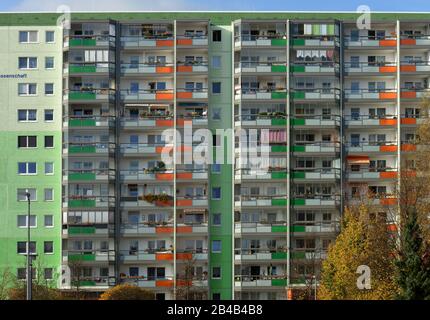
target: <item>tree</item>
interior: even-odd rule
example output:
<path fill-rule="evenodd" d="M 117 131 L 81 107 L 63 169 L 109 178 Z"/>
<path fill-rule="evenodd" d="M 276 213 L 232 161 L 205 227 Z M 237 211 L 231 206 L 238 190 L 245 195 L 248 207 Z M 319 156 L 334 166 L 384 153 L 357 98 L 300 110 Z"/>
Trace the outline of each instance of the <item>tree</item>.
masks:
<path fill-rule="evenodd" d="M 99 300 L 155 300 L 155 293 L 147 289 L 144 289 L 134 285 L 130 284 L 122 284 L 111 288 L 106 291 L 100 296 Z"/>
<path fill-rule="evenodd" d="M 194 286 L 193 281 L 197 280 L 199 281 L 203 279 L 203 274 L 201 277 L 197 277 L 195 274 L 196 259 L 191 256 L 191 254 L 186 256 L 184 260 L 184 264 L 182 267 L 182 271 L 177 277 L 176 300 L 200 300 L 207 299 L 207 290 L 202 286 Z"/>
<path fill-rule="evenodd" d="M 1 269 L 0 280 L 0 300 L 4 300 L 8 299 L 8 293 L 11 286 L 14 281 L 15 277 L 12 273 L 9 268 L 5 267 L 2 271 Z"/>
<path fill-rule="evenodd" d="M 317 298 L 324 300 L 341 300 L 345 299 L 360 300 L 370 300 L 391 299 L 395 297 L 398 291 L 395 279 L 395 259 L 393 243 L 390 239 L 391 235 L 387 227 L 386 220 L 376 215 L 374 209 L 370 206 L 363 203 L 357 206 L 346 208 L 342 221 L 341 231 L 335 242 L 329 248 L 327 258 L 323 263 L 321 274 L 321 281 Z M 357 284 L 357 268 L 362 265 L 368 266 L 371 271 L 371 289 L 358 289 Z"/>

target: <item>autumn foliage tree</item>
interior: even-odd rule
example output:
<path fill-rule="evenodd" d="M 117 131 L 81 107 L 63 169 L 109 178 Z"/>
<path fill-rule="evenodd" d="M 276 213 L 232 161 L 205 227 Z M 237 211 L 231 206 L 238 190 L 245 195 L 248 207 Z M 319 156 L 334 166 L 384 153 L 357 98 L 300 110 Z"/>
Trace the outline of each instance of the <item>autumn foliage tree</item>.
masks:
<path fill-rule="evenodd" d="M 107 290 L 100 296 L 99 300 L 155 300 L 155 293 L 149 290 L 141 288 L 137 286 L 130 284 L 121 284 Z"/>

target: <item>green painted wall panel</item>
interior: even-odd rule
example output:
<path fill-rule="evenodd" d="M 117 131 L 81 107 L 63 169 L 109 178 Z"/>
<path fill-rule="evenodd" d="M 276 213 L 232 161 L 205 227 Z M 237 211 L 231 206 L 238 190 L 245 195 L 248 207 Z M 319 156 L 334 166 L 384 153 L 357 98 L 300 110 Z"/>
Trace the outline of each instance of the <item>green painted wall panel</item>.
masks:
<path fill-rule="evenodd" d="M 287 93 L 285 92 L 272 92 L 271 97 L 273 99 L 286 99 Z"/>
<path fill-rule="evenodd" d="M 286 179 L 287 177 L 287 173 L 285 172 L 272 172 L 271 174 L 271 178 L 274 179 Z"/>
<path fill-rule="evenodd" d="M 271 125 L 274 126 L 285 126 L 287 124 L 287 120 L 283 118 L 273 118 L 275 119 L 271 119 Z"/>
<path fill-rule="evenodd" d="M 278 260 L 287 259 L 287 252 L 276 252 L 271 254 L 273 260 Z"/>
<path fill-rule="evenodd" d="M 81 208 L 79 207 L 88 208 L 94 208 L 96 207 L 96 203 L 95 200 L 87 199 L 83 200 L 69 200 L 68 205 L 69 208 Z"/>
<path fill-rule="evenodd" d="M 297 171 L 293 172 L 293 178 L 296 179 L 305 179 L 305 172 L 304 172 Z"/>
<path fill-rule="evenodd" d="M 96 126 L 96 122 L 95 119 L 70 119 L 69 122 L 69 126 L 72 127 L 91 127 Z"/>
<path fill-rule="evenodd" d="M 305 119 L 301 118 L 297 118 L 295 119 L 291 119 L 290 122 L 292 126 L 304 126 L 305 124 Z"/>
<path fill-rule="evenodd" d="M 96 70 L 96 66 L 70 66 L 69 68 L 69 72 L 70 74 L 79 73 L 94 73 L 98 70 Z"/>
<path fill-rule="evenodd" d="M 305 146 L 298 145 L 300 146 L 292 146 L 292 151 L 295 152 L 305 152 Z"/>
<path fill-rule="evenodd" d="M 283 73 L 287 71 L 287 67 L 282 65 L 272 65 L 271 68 L 271 72 L 274 72 Z"/>
<path fill-rule="evenodd" d="M 68 177 L 69 181 L 77 181 L 81 180 L 86 181 L 94 181 L 96 180 L 96 176 L 95 173 L 70 173 Z"/>
<path fill-rule="evenodd" d="M 272 206 L 287 206 L 287 204 L 288 200 L 286 199 L 272 199 L 271 202 L 272 202 Z"/>
<path fill-rule="evenodd" d="M 68 234 L 76 235 L 77 234 L 95 234 L 96 229 L 94 228 L 96 227 L 78 227 L 72 226 L 68 228 Z"/>
<path fill-rule="evenodd" d="M 271 45 L 274 46 L 284 46 L 284 48 L 287 44 L 287 40 L 285 39 L 272 39 L 271 41 Z"/>
<path fill-rule="evenodd" d="M 293 205 L 296 206 L 304 206 L 305 204 L 305 199 L 293 199 Z"/>
<path fill-rule="evenodd" d="M 271 231 L 273 233 L 286 233 L 288 231 L 287 226 L 272 226 Z"/>

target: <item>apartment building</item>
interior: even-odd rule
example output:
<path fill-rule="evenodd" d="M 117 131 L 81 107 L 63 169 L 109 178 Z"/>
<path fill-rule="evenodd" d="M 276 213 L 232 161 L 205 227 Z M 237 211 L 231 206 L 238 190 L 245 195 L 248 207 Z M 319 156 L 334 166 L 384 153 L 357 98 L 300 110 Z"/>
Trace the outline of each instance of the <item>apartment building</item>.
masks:
<path fill-rule="evenodd" d="M 0 265 L 10 264 L 14 272 L 25 278 L 21 266 L 25 258 L 26 203 L 22 193 L 26 188 L 35 193 L 32 204 L 36 222 L 30 221 L 38 258 L 47 258 L 46 275 L 58 273 L 58 286 L 65 290 L 79 289 L 98 293 L 116 284 L 131 283 L 155 291 L 158 299 L 179 299 L 191 291 L 195 298 L 224 299 L 292 299 L 297 291 L 317 284 L 321 262 L 325 257 L 329 244 L 335 240 L 344 206 L 370 191 L 375 194 L 375 203 L 384 213 L 397 204 L 393 191 L 401 167 L 413 168 L 415 129 L 423 118 L 419 103 L 429 90 L 430 19 L 423 14 L 373 14 L 371 28 L 364 30 L 357 28 L 356 14 L 266 13 L 237 13 L 73 13 L 69 30 L 56 26 L 57 14 L 5 14 L 1 31 L 8 43 L 0 49 L 3 60 L 2 73 L 18 75 L 15 79 L 0 75 L 2 115 L 10 120 L 3 126 L 1 139 L 8 148 L 0 177 L 6 209 L 0 236 L 8 245 L 1 248 Z M 250 148 L 268 146 L 267 167 L 244 161 Z M 187 155 L 203 152 L 218 160 L 205 163 L 184 161 Z M 223 136 L 218 129 L 246 132 L 236 137 Z M 211 130 L 209 139 L 202 139 L 202 128 Z M 53 253 L 42 253 L 53 241 Z"/>

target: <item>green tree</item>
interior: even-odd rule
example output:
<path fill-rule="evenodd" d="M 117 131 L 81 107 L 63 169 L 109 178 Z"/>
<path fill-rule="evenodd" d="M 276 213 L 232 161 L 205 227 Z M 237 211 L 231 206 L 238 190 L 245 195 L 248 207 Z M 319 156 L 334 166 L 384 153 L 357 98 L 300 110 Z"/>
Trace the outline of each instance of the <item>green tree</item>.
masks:
<path fill-rule="evenodd" d="M 121 284 L 107 290 L 100 296 L 99 300 L 154 300 L 155 296 L 154 292 L 150 291 L 151 290 L 141 288 L 137 286 L 130 284 Z"/>

